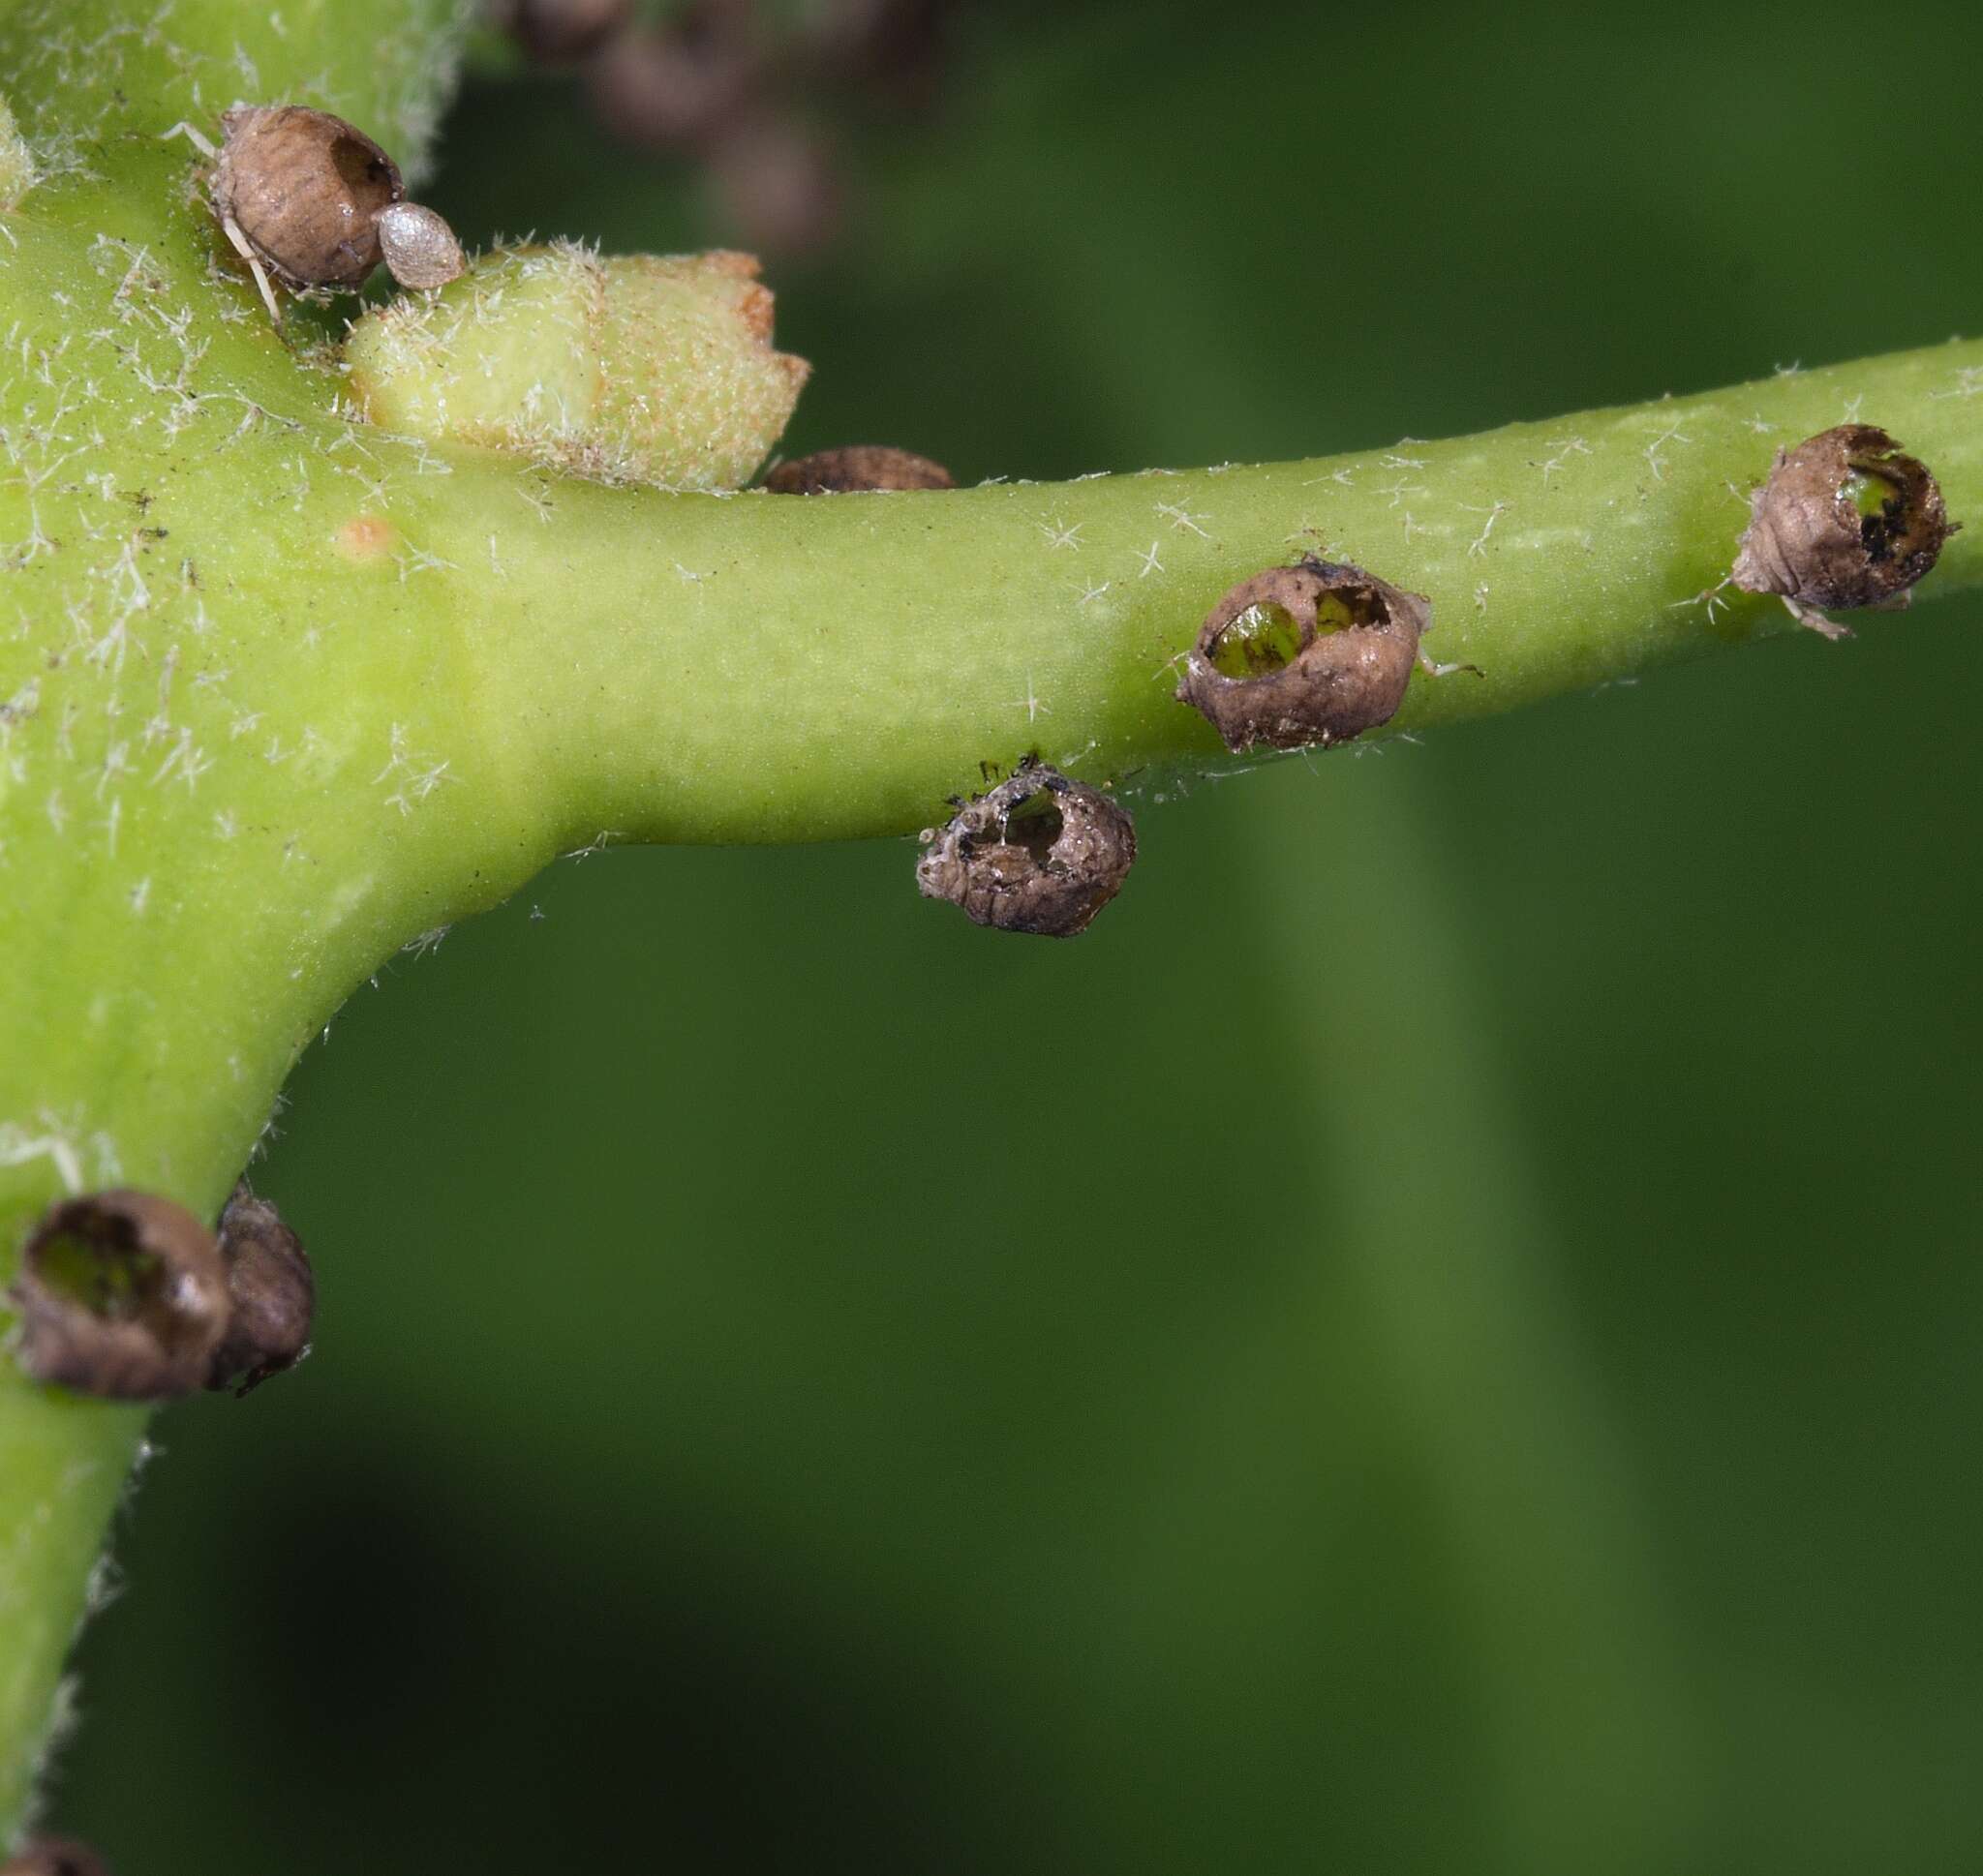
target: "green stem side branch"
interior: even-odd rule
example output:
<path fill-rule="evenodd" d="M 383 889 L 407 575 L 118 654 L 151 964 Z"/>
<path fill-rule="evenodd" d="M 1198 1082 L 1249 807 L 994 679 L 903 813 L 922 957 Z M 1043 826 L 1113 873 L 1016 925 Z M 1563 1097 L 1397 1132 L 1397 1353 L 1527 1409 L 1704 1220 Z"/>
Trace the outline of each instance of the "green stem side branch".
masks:
<path fill-rule="evenodd" d="M 411 33 L 444 67 L 460 19 L 444 0 L 324 0 L 283 8 L 286 36 L 227 0 L 182 0 L 166 24 L 100 0 L 20 0 L 0 9 L 0 70 L 42 176 L 0 224 L 0 1284 L 36 1214 L 64 1191 L 121 1182 L 161 1191 L 211 1216 L 246 1159 L 296 1057 L 351 990 L 404 943 L 503 898 L 563 849 L 618 840 L 803 840 L 913 832 L 1033 751 L 1080 778 L 1154 801 L 1188 772 L 1233 765 L 1205 722 L 1172 699 L 1175 664 L 1213 600 L 1238 579 L 1305 551 L 1356 562 L 1433 600 L 1432 654 L 1481 670 L 1413 681 L 1393 731 L 1428 730 L 1795 627 L 1780 605 L 1715 589 L 1777 448 L 1853 416 L 1888 429 L 1939 474 L 1958 533 L 1919 597 L 1983 584 L 1983 343 L 1955 344 L 1682 399 L 1305 463 L 913 494 L 807 498 L 688 495 L 584 482 L 512 454 L 400 439 L 349 421 L 335 348 L 292 354 L 222 248 L 187 149 L 156 132 L 250 93 L 305 99 L 415 140 L 439 81 L 406 89 L 379 36 Z M 142 1415 L 33 1390 L 0 1359 L 0 1841 L 18 1821 L 103 1528 L 141 1433 Z"/>

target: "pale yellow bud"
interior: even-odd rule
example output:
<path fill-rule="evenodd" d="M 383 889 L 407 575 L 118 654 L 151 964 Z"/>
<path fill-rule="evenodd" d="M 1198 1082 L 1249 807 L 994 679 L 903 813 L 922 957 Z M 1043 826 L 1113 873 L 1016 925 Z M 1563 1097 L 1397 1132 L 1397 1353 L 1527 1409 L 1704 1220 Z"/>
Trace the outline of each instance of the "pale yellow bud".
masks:
<path fill-rule="evenodd" d="M 0 212 L 12 208 L 34 183 L 36 175 L 32 155 L 18 130 L 12 112 L 4 97 L 0 97 Z"/>
<path fill-rule="evenodd" d="M 345 349 L 352 391 L 366 419 L 400 434 L 514 450 L 595 478 L 702 490 L 741 488 L 771 451 L 787 422 L 809 367 L 771 347 L 773 295 L 758 282 L 755 258 L 736 253 L 603 258 L 563 244 L 482 256 L 458 279 L 432 295 L 406 296 L 366 315 L 352 329 Z"/>

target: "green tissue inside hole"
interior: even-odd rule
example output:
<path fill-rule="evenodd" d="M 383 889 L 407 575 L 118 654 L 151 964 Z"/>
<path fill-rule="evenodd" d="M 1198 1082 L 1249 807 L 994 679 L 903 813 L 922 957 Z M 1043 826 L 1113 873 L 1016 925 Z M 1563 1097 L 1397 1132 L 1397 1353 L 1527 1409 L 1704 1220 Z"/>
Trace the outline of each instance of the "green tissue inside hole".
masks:
<path fill-rule="evenodd" d="M 35 1247 L 35 1268 L 45 1287 L 107 1319 L 128 1319 L 137 1316 L 155 1298 L 162 1274 L 161 1258 L 124 1243 L 111 1242 L 72 1231 L 57 1233 Z"/>
<path fill-rule="evenodd" d="M 1862 520 L 1876 518 L 1883 515 L 1889 503 L 1900 499 L 1900 492 L 1895 484 L 1876 472 L 1854 469 L 1849 471 L 1841 487 L 1840 497 L 1849 503 Z"/>
<path fill-rule="evenodd" d="M 1042 791 L 1023 798 L 1008 811 L 1002 824 L 1005 843 L 1025 848 L 1036 865 L 1044 866 L 1064 827 L 1063 817 L 1051 793 Z"/>
<path fill-rule="evenodd" d="M 1301 647 L 1300 627 L 1287 608 L 1270 601 L 1247 606 L 1226 625 L 1209 649 L 1209 660 L 1214 670 L 1230 679 L 1259 678 L 1276 672 L 1294 660 Z"/>

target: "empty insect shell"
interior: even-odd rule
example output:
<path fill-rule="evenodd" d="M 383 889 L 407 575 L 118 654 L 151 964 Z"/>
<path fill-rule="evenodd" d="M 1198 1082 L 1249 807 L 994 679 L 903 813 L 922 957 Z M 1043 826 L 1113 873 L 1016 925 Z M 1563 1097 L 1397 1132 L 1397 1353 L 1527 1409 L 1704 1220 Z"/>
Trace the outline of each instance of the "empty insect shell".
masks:
<path fill-rule="evenodd" d="M 1952 528 L 1936 476 L 1882 429 L 1850 423 L 1827 430 L 1778 455 L 1769 478 L 1752 498 L 1752 519 L 1729 575 L 1731 583 L 1746 590 L 1780 595 L 1799 620 L 1833 637 L 1846 629 L 1824 618 L 1820 608 L 1905 607 L 1914 585 L 1933 567 Z"/>
<path fill-rule="evenodd" d="M 383 149 L 342 118 L 304 106 L 237 106 L 221 118 L 226 134 L 213 179 L 214 206 L 230 237 L 238 236 L 271 274 L 290 288 L 358 288 L 381 260 L 378 217 L 405 195 L 399 169 Z"/>
<path fill-rule="evenodd" d="M 917 864 L 917 884 L 924 896 L 950 900 L 980 925 L 1058 938 L 1079 935 L 1118 892 L 1136 857 L 1135 829 L 1130 814 L 1098 791 L 1070 780 L 1045 765 L 1029 760 L 1007 781 L 961 806 L 944 829 L 924 831 L 925 851 Z"/>
<path fill-rule="evenodd" d="M 460 277 L 468 265 L 462 248 L 448 222 L 436 211 L 421 204 L 399 202 L 386 207 L 378 217 L 378 234 L 382 259 L 396 282 L 403 287 L 423 289 L 437 288 Z"/>
<path fill-rule="evenodd" d="M 128 1401 L 162 1401 L 193 1392 L 204 1384 L 227 1326 L 230 1307 L 225 1266 L 214 1234 L 180 1205 L 153 1195 L 118 1190 L 65 1200 L 50 1208 L 29 1239 L 7 1301 L 18 1317 L 15 1354 L 31 1378 L 100 1398 Z"/>
<path fill-rule="evenodd" d="M 764 488 L 771 493 L 808 495 L 823 493 L 896 490 L 947 490 L 955 487 L 954 479 L 944 467 L 930 459 L 906 450 L 885 445 L 855 445 L 825 450 L 778 465 L 764 479 Z"/>
<path fill-rule="evenodd" d="M 315 1306 L 315 1277 L 302 1242 L 270 1203 L 256 1196 L 243 1182 L 223 1211 L 218 1243 L 225 1266 L 231 1312 L 225 1336 L 212 1360 L 206 1386 L 222 1390 L 238 1380 L 237 1398 L 247 1395 L 265 1380 L 294 1366 L 308 1350 Z"/>
<path fill-rule="evenodd" d="M 1236 753 L 1262 744 L 1283 750 L 1344 741 L 1388 720 L 1402 702 L 1431 612 L 1430 602 L 1355 566 L 1306 559 L 1297 564 L 1266 570 L 1234 587 L 1214 605 L 1202 626 L 1175 696 L 1203 712 Z"/>

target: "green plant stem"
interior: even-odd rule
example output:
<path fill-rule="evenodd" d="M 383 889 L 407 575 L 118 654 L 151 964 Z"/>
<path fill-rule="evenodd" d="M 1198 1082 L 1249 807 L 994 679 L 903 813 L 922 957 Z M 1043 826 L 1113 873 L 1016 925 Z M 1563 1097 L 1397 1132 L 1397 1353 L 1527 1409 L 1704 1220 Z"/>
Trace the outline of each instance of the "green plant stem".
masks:
<path fill-rule="evenodd" d="M 286 38 L 225 0 L 181 0 L 168 40 L 109 0 L 19 0 L 0 13 L 0 74 L 46 172 L 0 229 L 0 1280 L 38 1210 L 67 1188 L 121 1182 L 161 1190 L 211 1214 L 245 1160 L 294 1060 L 347 994 L 401 944 L 505 897 L 560 850 L 602 840 L 797 840 L 910 832 L 1032 749 L 1082 777 L 1160 801 L 1176 776 L 1233 761 L 1172 693 L 1171 669 L 1210 602 L 1236 579 L 1304 550 L 1355 560 L 1434 600 L 1433 653 L 1482 671 L 1415 680 L 1394 731 L 1459 722 L 1794 626 L 1775 602 L 1702 594 L 1719 581 L 1774 448 L 1855 414 L 1889 428 L 1940 473 L 1959 533 L 1921 597 L 1983 582 L 1983 344 L 1951 345 L 1678 400 L 1315 462 L 918 495 L 728 499 L 591 485 L 491 452 L 404 442 L 345 421 L 334 354 L 292 357 L 221 253 L 184 145 L 155 140 L 168 122 L 252 90 L 317 101 L 416 140 L 456 38 L 442 0 L 325 0 L 285 7 Z M 18 1819 L 97 1547 L 143 1417 L 34 1389 L 0 1362 L 0 1839 Z M 380 39 L 412 32 L 430 56 L 417 85 L 393 76 Z M 257 77 L 226 77 L 235 35 Z M 91 61 L 88 25 L 115 34 Z"/>
<path fill-rule="evenodd" d="M 365 127 L 387 143 L 412 180 L 428 168 L 441 110 L 451 91 L 476 0 L 284 0 L 277 6 L 210 0 L 0 0 L 0 80 L 28 136 L 45 150 L 50 167 L 92 166 L 93 153 L 122 135 L 156 135 L 184 120 L 212 132 L 219 112 L 237 103 L 298 103 L 332 111 Z"/>

